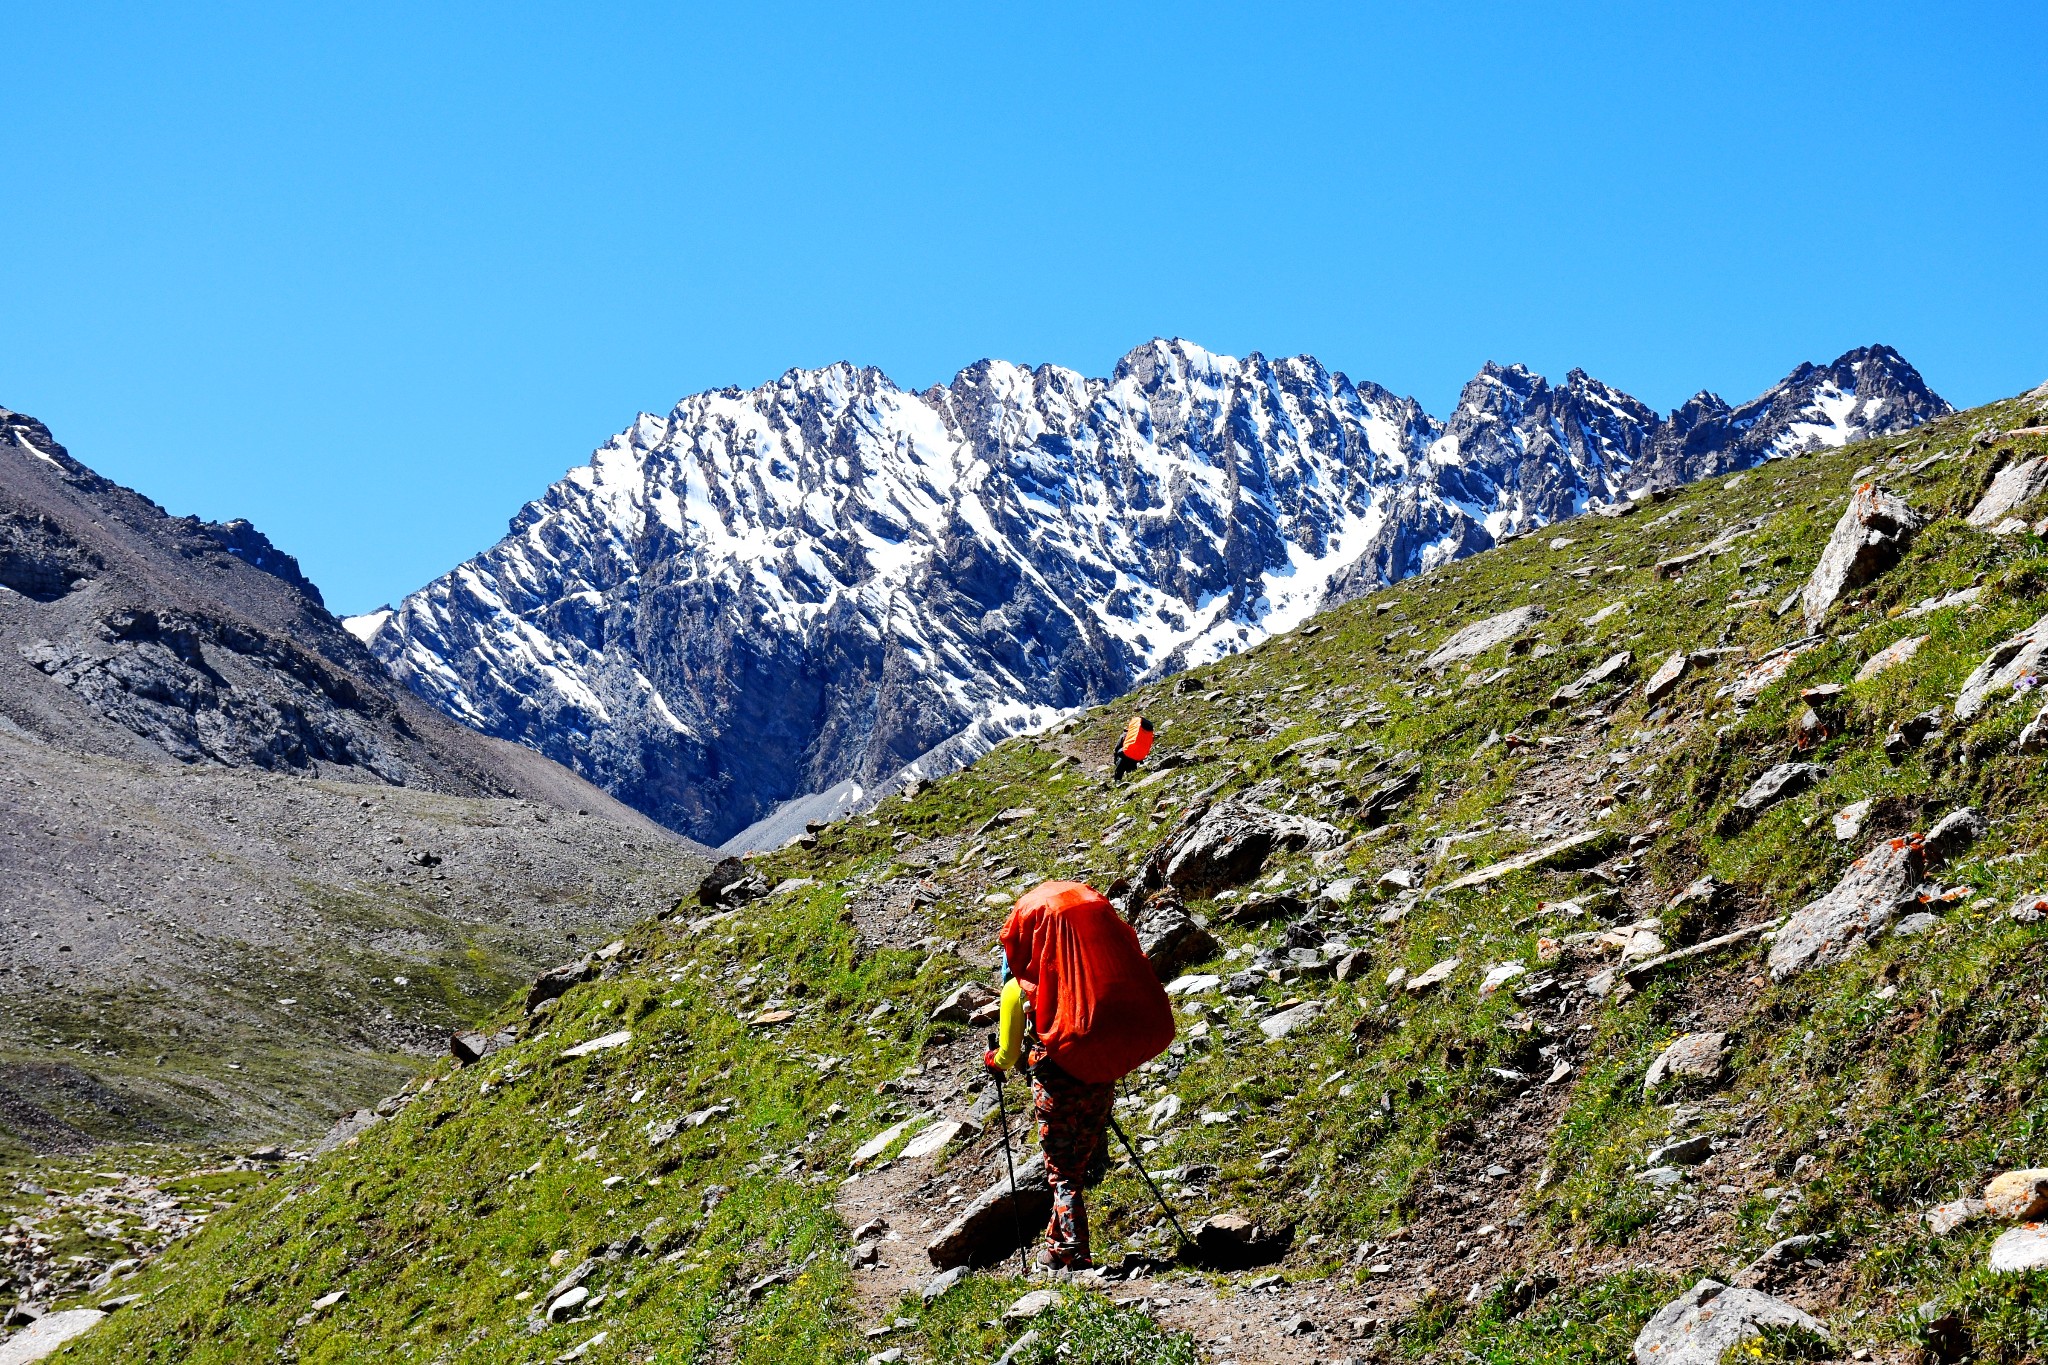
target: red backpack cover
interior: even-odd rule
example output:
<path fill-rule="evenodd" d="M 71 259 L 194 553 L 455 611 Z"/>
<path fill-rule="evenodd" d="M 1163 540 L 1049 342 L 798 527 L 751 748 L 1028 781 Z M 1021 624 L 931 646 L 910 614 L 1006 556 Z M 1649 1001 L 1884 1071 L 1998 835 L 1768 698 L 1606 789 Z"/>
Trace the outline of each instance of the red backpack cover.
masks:
<path fill-rule="evenodd" d="M 1081 883 L 1047 880 L 1017 901 L 999 936 L 1011 970 L 1027 990 L 1036 1037 L 1052 1061 L 1079 1081 L 1097 1083 L 1116 1080 L 1164 1051 L 1176 1035 L 1171 1005 L 1132 928 L 1101 893 Z"/>
<path fill-rule="evenodd" d="M 1149 754 L 1153 746 L 1155 735 L 1153 728 L 1148 720 L 1141 715 L 1135 717 L 1128 723 L 1120 750 L 1125 756 L 1135 762 L 1142 762 Z"/>

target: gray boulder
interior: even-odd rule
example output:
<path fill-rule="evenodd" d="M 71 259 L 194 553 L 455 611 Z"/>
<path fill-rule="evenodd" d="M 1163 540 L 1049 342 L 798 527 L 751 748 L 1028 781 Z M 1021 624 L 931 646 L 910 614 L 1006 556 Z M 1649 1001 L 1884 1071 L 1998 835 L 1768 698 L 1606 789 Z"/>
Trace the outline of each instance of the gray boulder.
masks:
<path fill-rule="evenodd" d="M 560 997 L 575 985 L 593 979 L 597 971 L 592 957 L 586 956 L 576 962 L 560 965 L 539 975 L 530 987 L 525 1004 L 526 1012 L 531 1013 L 544 1002 Z"/>
<path fill-rule="evenodd" d="M 324 1155 L 349 1143 L 383 1120 L 372 1109 L 360 1109 L 342 1116 L 322 1139 L 311 1148 L 313 1156 Z"/>
<path fill-rule="evenodd" d="M 1322 850 L 1342 843 L 1343 833 L 1335 827 L 1309 817 L 1271 811 L 1244 801 L 1232 800 L 1212 808 L 1153 855 L 1158 877 L 1187 895 L 1204 896 L 1254 878 L 1274 851 Z M 1157 885 L 1148 868 L 1147 885 Z"/>
<path fill-rule="evenodd" d="M 2048 616 L 2044 616 L 2022 631 L 1996 646 L 1981 664 L 1966 678 L 1954 705 L 1954 715 L 1961 720 L 1970 720 L 2000 695 L 2010 696 L 2015 684 L 2027 676 L 2040 677 L 2048 660 Z"/>
<path fill-rule="evenodd" d="M 1924 836 L 1909 836 L 1880 842 L 1852 864 L 1833 889 L 1796 912 L 1777 932 L 1768 959 L 1771 976 L 1781 980 L 1812 967 L 1839 963 L 1865 942 L 1883 932 L 1916 898 L 1915 893 L 1924 874 L 1961 851 L 1984 833 L 1983 819 L 1969 808 L 1958 809 L 1938 823 Z"/>
<path fill-rule="evenodd" d="M 515 1029 L 508 1028 L 492 1033 L 477 1031 L 452 1031 L 450 1039 L 450 1054 L 458 1066 L 472 1065 L 514 1043 L 517 1037 Z"/>
<path fill-rule="evenodd" d="M 1854 491 L 1800 597 L 1807 629 L 1814 630 L 1844 593 L 1865 585 L 1893 566 L 1928 519 L 1896 496 L 1865 483 Z"/>
<path fill-rule="evenodd" d="M 1173 980 L 1187 967 L 1212 957 L 1221 946 L 1213 935 L 1192 920 L 1175 896 L 1163 892 L 1146 905 L 1134 926 L 1142 949 L 1162 982 Z"/>
<path fill-rule="evenodd" d="M 2002 470 L 1966 518 L 1968 525 L 1981 530 L 1988 530 L 1997 525 L 2048 487 L 2048 457 L 2037 457 L 2009 464 Z"/>
<path fill-rule="evenodd" d="M 1824 777 L 1826 770 L 1815 764 L 1794 762 L 1776 765 L 1757 778 L 1740 796 L 1724 821 L 1724 826 L 1732 831 L 1747 827 L 1760 814 L 1774 804 L 1803 792 Z"/>
<path fill-rule="evenodd" d="M 928 1258 L 942 1271 L 960 1266 L 990 1266 L 1014 1254 L 1020 1246 L 1019 1230 L 1027 1240 L 1043 1227 L 1051 1214 L 1052 1198 L 1042 1156 L 1036 1155 L 1016 1169 L 1017 1194 L 1013 1200 L 1007 1173 L 967 1205 L 954 1220 L 938 1232 L 927 1247 Z"/>
<path fill-rule="evenodd" d="M 1639 1332 L 1633 1343 L 1632 1358 L 1636 1365 L 1718 1365 L 1727 1349 L 1761 1336 L 1766 1328 L 1803 1332 L 1824 1340 L 1829 1336 L 1825 1324 L 1800 1309 L 1759 1291 L 1729 1286 L 1707 1277 L 1678 1299 L 1659 1310 Z"/>
<path fill-rule="evenodd" d="M 1723 1032 L 1698 1032 L 1684 1035 L 1665 1048 L 1647 1069 L 1644 1086 L 1645 1095 L 1651 1093 L 1668 1080 L 1685 1079 L 1714 1083 L 1721 1078 L 1726 1068 L 1727 1034 Z"/>
<path fill-rule="evenodd" d="M 1632 664 L 1632 654 L 1625 650 L 1610 656 L 1571 683 L 1559 688 L 1550 698 L 1553 705 L 1578 700 L 1597 687 L 1625 673 Z"/>
<path fill-rule="evenodd" d="M 1448 637 L 1424 661 L 1425 667 L 1434 668 L 1475 657 L 1498 645 L 1519 637 L 1543 619 L 1547 612 L 1539 605 L 1524 605 L 1468 625 Z"/>
<path fill-rule="evenodd" d="M 717 863 L 705 876 L 698 889 L 699 902 L 708 907 L 730 907 L 766 896 L 770 890 L 764 878 L 752 870 L 742 858 L 731 855 Z"/>

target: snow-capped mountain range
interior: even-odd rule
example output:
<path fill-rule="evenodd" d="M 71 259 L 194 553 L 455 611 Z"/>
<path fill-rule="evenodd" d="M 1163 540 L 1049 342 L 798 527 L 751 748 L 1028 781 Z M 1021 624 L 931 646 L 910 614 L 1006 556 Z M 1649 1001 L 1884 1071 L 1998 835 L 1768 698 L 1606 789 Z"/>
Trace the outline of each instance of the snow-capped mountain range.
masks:
<path fill-rule="evenodd" d="M 1355 382 L 1308 357 L 1232 359 L 1175 339 L 1137 347 L 1103 380 L 1058 367 L 983 361 L 922 394 L 903 390 L 874 368 L 794 369 L 767 386 L 693 394 L 666 416 L 644 414 L 517 515 L 505 539 L 399 603 L 347 623 L 415 692 L 478 729 L 537 748 L 665 824 L 712 843 L 763 844 L 821 804 L 852 805 L 905 777 L 965 762 L 1005 736 L 1158 675 L 1237 651 L 1339 601 L 1652 485 L 1675 483 L 1916 425 L 1952 410 L 1893 349 L 1871 346 L 1793 375 L 1739 408 L 1703 391 L 1668 417 L 1575 369 L 1557 387 L 1520 366 L 1482 368 L 1445 422 L 1370 382 Z"/>

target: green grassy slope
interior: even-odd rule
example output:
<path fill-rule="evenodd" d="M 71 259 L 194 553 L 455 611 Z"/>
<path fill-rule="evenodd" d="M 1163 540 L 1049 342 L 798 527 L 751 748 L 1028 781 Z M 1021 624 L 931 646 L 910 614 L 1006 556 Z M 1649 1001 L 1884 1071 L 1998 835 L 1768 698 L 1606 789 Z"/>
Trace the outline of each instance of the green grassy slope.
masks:
<path fill-rule="evenodd" d="M 917 1066 L 943 1026 L 924 1022 L 948 989 L 987 973 L 1001 899 L 1048 875 L 1107 882 L 1128 874 L 1196 800 L 1242 792 L 1334 822 L 1351 837 L 1336 856 L 1278 855 L 1260 881 L 1296 892 L 1403 868 L 1429 887 L 1542 843 L 1560 806 L 1612 832 L 1597 868 L 1524 870 L 1473 890 L 1354 903 L 1324 916 L 1370 963 L 1352 979 L 1273 980 L 1237 1003 L 1210 994 L 1182 1018 L 1209 1028 L 1133 1083 L 1141 1100 L 1180 1095 L 1184 1116 L 1156 1159 L 1219 1169 L 1190 1204 L 1298 1225 L 1288 1273 L 1362 1285 L 1381 1254 L 1397 1265 L 1377 1353 L 1490 1361 L 1614 1359 L 1653 1308 L 1701 1272 L 1725 1271 L 1789 1232 L 1832 1230 L 1835 1245 L 1795 1288 L 1851 1343 L 1897 1354 L 1949 1311 L 1985 1358 L 2018 1360 L 2048 1344 L 2039 1285 L 1995 1283 L 1979 1271 L 1990 1227 L 1933 1237 L 1917 1214 L 2010 1166 L 2048 1161 L 2045 924 L 2005 918 L 2015 896 L 2048 887 L 2041 759 L 2013 750 L 2032 705 L 2003 705 L 1892 760 L 1883 736 L 1946 700 L 1991 646 L 2048 611 L 2048 546 L 2032 535 L 1992 538 L 1959 522 L 2014 445 L 2048 451 L 2041 436 L 1986 437 L 2044 420 L 2015 400 L 1907 434 L 1699 485 L 1621 519 L 1584 518 L 1327 613 L 1310 628 L 999 749 L 969 770 L 758 862 L 769 882 L 811 881 L 693 930 L 694 906 L 631 933 L 614 975 L 577 987 L 510 1050 L 425 1087 L 398 1116 L 327 1160 L 281 1173 L 133 1283 L 145 1297 L 60 1358 L 69 1361 L 545 1360 L 593 1340 L 588 1361 L 815 1361 L 866 1355 L 832 1196 L 852 1147 L 910 1111 L 882 1087 Z M 1653 914 L 1672 947 L 1798 908 L 1877 838 L 1920 829 L 1965 802 L 1991 818 L 1991 833 L 1938 878 L 1959 891 L 1933 934 L 1879 942 L 1845 963 L 1772 985 L 1754 940 L 1567 1009 L 1476 989 L 1493 963 L 1540 965 L 1541 941 Z M 1862 467 L 1938 521 L 1746 710 L 1715 693 L 1753 659 L 1804 632 L 1772 608 L 1807 576 Z M 1014 1288 L 996 1281 L 912 1315 L 912 1358 L 991 1359 L 1009 1334 L 985 1323 Z M 1189 1348 L 1076 1293 L 1049 1334 L 1086 1358 L 1189 1359 Z M 1680 1031 L 1730 1030 L 1732 1075 L 1713 1093 L 1644 1096 L 1643 1068 Z M 1454 627 L 1529 601 L 1550 613 L 1524 641 L 1439 673 L 1420 662 Z M 1095 1198 L 1097 1235 L 1107 1253 L 1169 1246 L 1136 1176 L 1118 1167 Z M 1114 788 L 1096 769 L 1134 703 L 1154 718 L 1171 772 Z M 1671 1192 L 1633 1180 L 1649 1148 L 1683 1130 L 1729 1143 L 1714 1172 Z M 1795 756 L 1827 767 L 1820 782 L 1737 832 L 1726 813 L 1752 777 Z M 914 895 L 930 930 L 917 944 L 875 946 L 860 931 L 861 907 Z M 583 1258 L 597 1257 L 587 1321 L 535 1324 L 540 1295 Z M 1286 926 L 1229 927 L 1230 901 L 1195 901 L 1238 970 Z M 1413 767 L 1420 779 L 1386 825 L 1367 831 L 1344 802 Z M 1674 650 L 1726 649 L 1653 709 L 1640 681 Z M 1819 743 L 1796 748 L 1802 688 L 1847 683 Z M 1274 1044 L 1254 1025 L 1291 998 L 1325 1002 L 1318 1023 Z M 1850 679 L 1878 648 L 1919 633 L 1929 638 L 1911 661 L 1864 683 Z M 1629 674 L 1552 706 L 1554 691 L 1625 648 Z M 1417 995 L 1384 983 L 1456 956 L 1463 964 L 1440 990 Z M 1654 566 L 1754 521 L 1725 552 L 1668 577 Z M 1713 909 L 1664 906 L 1702 873 L 1731 888 Z M 1975 583 L 1979 602 L 1910 618 L 1903 609 Z M 1833 812 L 1872 801 L 1864 837 L 1833 838 Z M 1478 1251 L 1450 1248 L 1481 1215 L 1509 1227 Z M 567 1046 L 621 1030 L 623 1046 L 567 1059 Z M 663 1122 L 728 1106 L 654 1146 Z"/>

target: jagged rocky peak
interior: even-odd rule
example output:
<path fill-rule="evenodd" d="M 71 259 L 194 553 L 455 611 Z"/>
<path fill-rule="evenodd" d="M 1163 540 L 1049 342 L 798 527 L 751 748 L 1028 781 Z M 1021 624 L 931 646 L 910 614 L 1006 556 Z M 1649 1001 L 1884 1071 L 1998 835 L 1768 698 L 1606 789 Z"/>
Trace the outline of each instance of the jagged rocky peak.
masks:
<path fill-rule="evenodd" d="M 1397 580 L 1638 489 L 1913 424 L 1949 410 L 1891 350 L 1876 347 L 1800 371 L 1739 410 L 1703 394 L 1669 418 L 1577 369 L 1558 386 L 1522 366 L 1484 366 L 1446 422 L 1371 382 L 1355 382 L 1311 357 L 1223 356 L 1176 338 L 1135 347 L 1106 378 L 988 359 L 919 394 L 901 389 L 878 370 L 839 364 L 687 397 L 665 416 L 644 414 L 517 515 L 506 539 L 415 594 L 349 625 L 414 690 L 454 716 L 555 757 L 668 825 L 713 842 L 730 839 L 786 802 L 820 792 L 855 805 L 909 775 L 957 765 L 1019 729 L 1297 625 L 1320 606 Z"/>
<path fill-rule="evenodd" d="M 1952 407 L 1928 387 L 1916 369 L 1891 347 L 1878 345 L 1853 349 L 1825 367 L 1802 362 L 1785 380 L 1748 402 L 1732 408 L 1717 395 L 1703 391 L 1673 413 L 1650 441 L 1638 476 L 1646 484 L 1667 486 L 1751 467 L 1761 463 L 1912 427 L 1954 411 Z"/>

